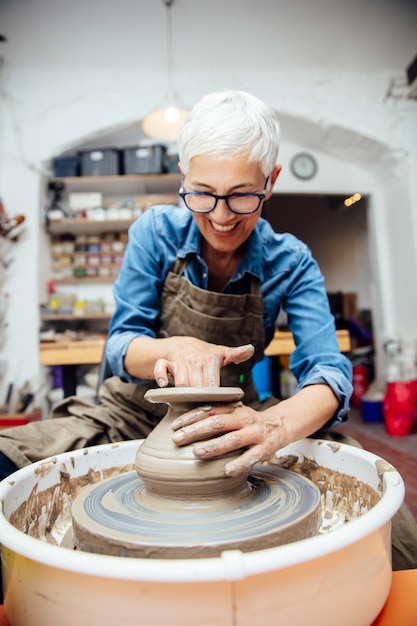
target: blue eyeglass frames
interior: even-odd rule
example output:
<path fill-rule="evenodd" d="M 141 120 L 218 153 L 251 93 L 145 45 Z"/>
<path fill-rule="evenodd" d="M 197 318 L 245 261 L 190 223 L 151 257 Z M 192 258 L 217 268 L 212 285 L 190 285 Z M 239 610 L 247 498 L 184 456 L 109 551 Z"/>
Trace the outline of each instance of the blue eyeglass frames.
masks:
<path fill-rule="evenodd" d="M 202 192 L 196 191 L 186 192 L 183 188 L 184 181 L 183 179 L 179 194 L 183 200 L 186 207 L 191 211 L 197 213 L 208 213 L 215 210 L 218 200 L 225 200 L 228 208 L 231 212 L 238 214 L 248 214 L 255 213 L 259 208 L 266 195 L 266 191 L 269 180 L 269 175 L 265 182 L 263 193 L 236 193 L 225 195 L 219 195 L 207 192 Z"/>

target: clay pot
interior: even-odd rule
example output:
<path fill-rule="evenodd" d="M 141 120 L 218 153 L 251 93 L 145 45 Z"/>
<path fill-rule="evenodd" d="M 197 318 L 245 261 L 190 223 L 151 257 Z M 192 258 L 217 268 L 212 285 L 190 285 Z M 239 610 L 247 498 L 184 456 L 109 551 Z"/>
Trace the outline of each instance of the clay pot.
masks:
<path fill-rule="evenodd" d="M 264 549 L 314 536 L 320 529 L 322 518 L 320 491 L 310 480 L 283 468 L 259 465 L 235 477 L 226 476 L 225 464 L 242 453 L 239 449 L 220 457 L 202 460 L 194 456 L 193 445 L 179 446 L 173 442 L 173 421 L 191 409 L 195 409 L 195 420 L 207 416 L 207 404 L 220 404 L 237 400 L 244 394 L 239 388 L 173 388 L 150 390 L 145 397 L 152 402 L 167 402 L 169 406 L 167 414 L 138 449 L 135 464 L 137 472 L 126 472 L 124 476 L 110 478 L 85 488 L 72 502 L 73 536 L 76 549 L 88 552 L 135 558 L 202 558 L 220 556 L 224 551 L 238 549 L 244 552 Z"/>
<path fill-rule="evenodd" d="M 240 388 L 215 387 L 211 388 L 170 388 L 149 390 L 144 397 L 148 400 L 156 403 L 163 402 L 168 404 L 168 412 L 139 448 L 136 456 L 135 465 L 138 474 L 144 483 L 149 496 L 178 498 L 182 501 L 192 498 L 223 498 L 230 494 L 247 489 L 246 483 L 249 472 L 232 478 L 225 475 L 225 465 L 241 454 L 241 450 L 235 451 L 221 457 L 209 460 L 203 460 L 196 458 L 193 452 L 194 445 L 177 446 L 172 439 L 173 432 L 172 427 L 173 421 L 189 410 L 201 406 L 232 402 L 241 399 L 244 394 Z"/>

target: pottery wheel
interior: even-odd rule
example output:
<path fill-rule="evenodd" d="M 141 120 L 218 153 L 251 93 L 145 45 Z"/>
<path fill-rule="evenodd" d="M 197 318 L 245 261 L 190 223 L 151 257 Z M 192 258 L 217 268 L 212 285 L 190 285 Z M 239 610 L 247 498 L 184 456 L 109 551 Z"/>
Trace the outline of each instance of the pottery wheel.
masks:
<path fill-rule="evenodd" d="M 84 551 L 120 556 L 151 558 L 190 558 L 219 556 L 223 550 L 238 549 L 244 552 L 269 548 L 306 538 L 316 534 L 321 524 L 320 494 L 316 486 L 306 478 L 290 471 L 279 468 L 257 465 L 249 476 L 244 496 L 213 502 L 193 502 L 188 506 L 184 502 L 182 507 L 167 505 L 165 512 L 161 510 L 159 500 L 155 505 L 135 471 L 107 479 L 82 491 L 72 504 L 74 540 L 76 547 Z"/>
<path fill-rule="evenodd" d="M 169 411 L 138 448 L 135 461 L 136 471 L 109 478 L 82 491 L 72 503 L 74 541 L 77 548 L 86 551 L 118 556 L 153 558 L 192 558 L 218 556 L 225 550 L 238 549 L 245 552 L 268 548 L 315 535 L 321 524 L 321 507 L 319 489 L 306 478 L 287 470 L 261 465 L 254 466 L 252 473 L 230 477 L 225 472 L 225 464 L 240 455 L 242 449 L 205 461 L 195 458 L 192 445 L 178 446 L 172 441 L 173 423 L 192 409 L 193 420 L 203 418 L 215 403 L 219 405 L 230 402 L 237 402 L 244 396 L 241 388 L 225 387 L 206 388 L 178 388 L 150 389 L 144 396 L 151 403 L 166 403 Z"/>

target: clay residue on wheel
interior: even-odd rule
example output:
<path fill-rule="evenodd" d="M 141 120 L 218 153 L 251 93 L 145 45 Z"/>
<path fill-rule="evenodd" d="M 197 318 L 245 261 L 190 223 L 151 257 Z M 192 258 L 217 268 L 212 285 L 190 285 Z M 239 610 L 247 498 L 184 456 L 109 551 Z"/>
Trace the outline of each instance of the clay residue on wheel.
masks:
<path fill-rule="evenodd" d="M 133 464 L 121 467 L 114 467 L 99 471 L 89 470 L 86 474 L 71 478 L 66 465 L 62 464 L 60 471 L 60 482 L 42 491 L 36 485 L 27 499 L 12 514 L 9 520 L 11 524 L 26 534 L 49 543 L 61 545 L 63 538 L 72 524 L 71 505 L 73 500 L 83 487 L 134 469 Z M 316 461 L 307 458 L 301 459 L 296 455 L 289 455 L 273 459 L 270 464 L 291 470 L 309 478 L 319 488 L 321 496 L 322 518 L 321 533 L 332 531 L 347 522 L 364 514 L 380 500 L 378 493 L 368 485 L 356 478 L 319 465 Z"/>
<path fill-rule="evenodd" d="M 64 462 L 60 469 L 60 482 L 44 490 L 39 490 L 39 483 L 36 483 L 29 496 L 10 516 L 9 521 L 12 525 L 26 534 L 49 543 L 60 544 L 68 529 L 72 525 L 71 508 L 72 501 L 85 486 L 96 483 L 104 479 L 133 469 L 133 464 L 122 467 L 115 467 L 97 471 L 91 469 L 86 473 L 80 476 L 71 478 Z M 48 473 L 46 464 L 44 470 Z"/>
<path fill-rule="evenodd" d="M 319 488 L 321 494 L 322 514 L 322 522 L 321 533 L 329 532 L 350 521 L 359 517 L 367 512 L 376 505 L 380 498 L 379 494 L 370 486 L 354 477 L 319 465 L 316 461 L 305 457 L 301 459 L 296 455 L 288 455 L 272 459 L 269 463 L 288 469 L 307 477 Z"/>

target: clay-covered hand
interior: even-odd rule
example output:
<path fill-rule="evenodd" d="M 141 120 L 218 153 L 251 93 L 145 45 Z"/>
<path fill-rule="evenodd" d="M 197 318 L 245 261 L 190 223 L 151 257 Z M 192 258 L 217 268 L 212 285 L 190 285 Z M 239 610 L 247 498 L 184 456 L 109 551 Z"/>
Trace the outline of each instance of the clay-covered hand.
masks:
<path fill-rule="evenodd" d="M 338 409 L 339 402 L 331 387 L 325 384 L 306 385 L 293 396 L 262 411 L 257 411 L 239 402 L 199 407 L 184 414 L 173 422 L 173 440 L 177 445 L 194 444 L 194 453 L 197 458 L 208 459 L 234 451 L 242 451 L 242 453 L 225 465 L 225 471 L 227 475 L 233 476 L 250 471 L 254 464 L 271 459 L 278 450 L 291 443 L 316 432 L 325 425 Z"/>
<path fill-rule="evenodd" d="M 267 411 L 259 412 L 238 402 L 213 406 L 201 406 L 182 415 L 173 422 L 172 427 L 174 431 L 173 440 L 177 445 L 182 445 L 195 443 L 193 451 L 197 458 L 206 459 L 223 455 L 229 452 L 242 450 L 242 454 L 228 463 L 225 468 L 226 475 L 235 476 L 241 473 L 250 471 L 254 464 L 263 461 L 269 460 L 282 445 L 280 433 L 282 429 L 282 422 L 281 418 L 271 414 Z"/>
<path fill-rule="evenodd" d="M 211 387 L 220 385 L 220 368 L 231 363 L 239 364 L 251 358 L 254 353 L 254 346 L 250 344 L 236 347 L 230 347 L 208 343 L 201 340 L 189 337 L 174 337 L 169 339 L 170 343 L 172 356 L 168 358 L 161 358 L 156 361 L 154 368 L 154 377 L 159 387 L 167 387 L 172 380 L 176 387 Z"/>

